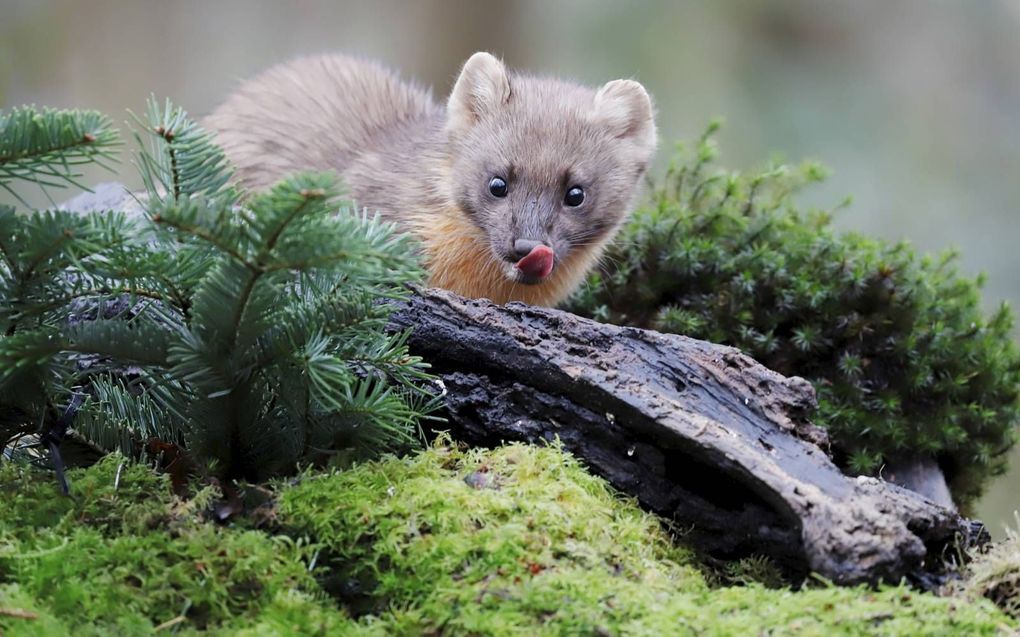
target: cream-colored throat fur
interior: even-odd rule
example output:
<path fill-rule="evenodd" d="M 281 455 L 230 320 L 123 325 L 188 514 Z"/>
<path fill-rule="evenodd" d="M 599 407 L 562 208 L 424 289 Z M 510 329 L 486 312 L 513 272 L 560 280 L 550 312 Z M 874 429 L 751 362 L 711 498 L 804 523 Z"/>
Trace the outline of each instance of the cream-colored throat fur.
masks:
<path fill-rule="evenodd" d="M 484 235 L 456 208 L 446 210 L 435 218 L 415 220 L 415 232 L 423 243 L 426 265 L 430 274 L 429 285 L 446 289 L 471 298 L 486 298 L 500 304 L 512 301 L 521 301 L 532 305 L 555 306 L 564 300 L 580 283 L 601 252 L 602 242 L 572 253 L 559 263 L 546 280 L 534 285 L 512 282 L 504 273 L 505 264 L 496 262 Z"/>

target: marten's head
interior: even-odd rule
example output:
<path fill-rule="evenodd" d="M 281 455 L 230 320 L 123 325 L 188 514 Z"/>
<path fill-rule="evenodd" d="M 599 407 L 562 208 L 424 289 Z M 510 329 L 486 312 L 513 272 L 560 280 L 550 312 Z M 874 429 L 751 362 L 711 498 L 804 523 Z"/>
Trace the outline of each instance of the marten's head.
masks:
<path fill-rule="evenodd" d="M 571 262 L 591 264 L 591 253 L 600 249 L 622 224 L 657 142 L 651 98 L 639 82 L 615 79 L 596 90 L 560 81 L 509 73 L 500 61 L 488 53 L 476 53 L 466 62 L 448 100 L 446 132 L 449 136 L 450 162 L 449 185 L 453 199 L 487 241 L 494 264 L 514 283 L 541 284 L 556 278 L 558 269 Z"/>

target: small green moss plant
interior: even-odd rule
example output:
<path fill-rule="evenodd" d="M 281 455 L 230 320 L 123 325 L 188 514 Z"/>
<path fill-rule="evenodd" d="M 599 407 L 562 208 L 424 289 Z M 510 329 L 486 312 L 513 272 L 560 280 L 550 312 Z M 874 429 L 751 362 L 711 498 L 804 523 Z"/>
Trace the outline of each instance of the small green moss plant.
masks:
<path fill-rule="evenodd" d="M 284 180 L 266 192 L 244 197 L 230 183 L 230 169 L 222 152 L 182 109 L 152 101 L 146 117 L 136 117 L 136 138 L 142 149 L 135 158 L 146 188 L 134 211 L 19 211 L 0 205 L 0 435 L 10 450 L 28 433 L 53 449 L 69 427 L 95 447 L 136 455 L 149 445 L 186 447 L 222 477 L 257 479 L 291 470 L 300 462 L 334 463 L 415 442 L 417 421 L 431 408 L 424 363 L 407 352 L 406 336 L 383 331 L 391 306 L 421 274 L 409 237 L 395 234 L 392 226 L 346 209 L 333 175 L 300 174 Z M 108 120 L 91 113 L 56 113 L 26 108 L 0 118 L 0 185 L 10 190 L 16 178 L 49 188 L 74 181 L 72 167 L 93 157 L 105 157 L 116 139 Z"/>
<path fill-rule="evenodd" d="M 967 280 L 957 273 L 954 254 L 920 257 L 905 243 L 891 244 L 833 230 L 829 212 L 800 210 L 794 196 L 804 187 L 825 177 L 818 165 L 771 166 L 759 173 L 728 173 L 715 168 L 714 124 L 689 154 L 682 151 L 648 204 L 639 209 L 608 253 L 604 267 L 570 303 L 570 310 L 609 322 L 657 329 L 739 347 L 773 370 L 810 379 L 816 388 L 820 406 L 814 420 L 829 429 L 838 460 L 850 472 L 877 474 L 884 463 L 903 455 L 922 454 L 936 458 L 946 473 L 955 499 L 963 505 L 973 502 L 989 478 L 1002 472 L 1017 432 L 1020 358 L 1011 334 L 1013 316 L 1005 305 L 988 317 L 981 312 L 979 292 L 983 279 Z"/>

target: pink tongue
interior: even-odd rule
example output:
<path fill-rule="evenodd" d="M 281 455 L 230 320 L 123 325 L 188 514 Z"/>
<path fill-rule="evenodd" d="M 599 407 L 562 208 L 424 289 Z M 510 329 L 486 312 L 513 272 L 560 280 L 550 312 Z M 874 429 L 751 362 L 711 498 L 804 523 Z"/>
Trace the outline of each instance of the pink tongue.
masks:
<path fill-rule="evenodd" d="M 537 279 L 542 279 L 549 275 L 553 268 L 554 264 L 554 252 L 550 247 L 543 245 L 537 245 L 528 255 L 517 262 L 515 267 L 528 276 Z"/>

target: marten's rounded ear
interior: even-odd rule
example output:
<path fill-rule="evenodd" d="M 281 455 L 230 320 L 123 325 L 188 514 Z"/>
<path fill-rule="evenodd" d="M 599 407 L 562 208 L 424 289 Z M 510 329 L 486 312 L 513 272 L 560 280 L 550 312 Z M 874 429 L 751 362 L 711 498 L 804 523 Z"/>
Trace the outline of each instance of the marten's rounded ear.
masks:
<path fill-rule="evenodd" d="M 479 52 L 472 55 L 464 65 L 451 93 L 448 102 L 448 126 L 456 128 L 473 124 L 486 114 L 506 103 L 510 96 L 510 84 L 506 70 L 502 62 L 487 52 Z"/>
<path fill-rule="evenodd" d="M 656 135 L 652 102 L 650 96 L 641 84 L 632 80 L 621 79 L 608 82 L 598 90 L 594 100 L 595 118 L 603 125 L 608 127 L 618 137 L 634 138 L 640 144 L 654 148 L 656 141 Z"/>

